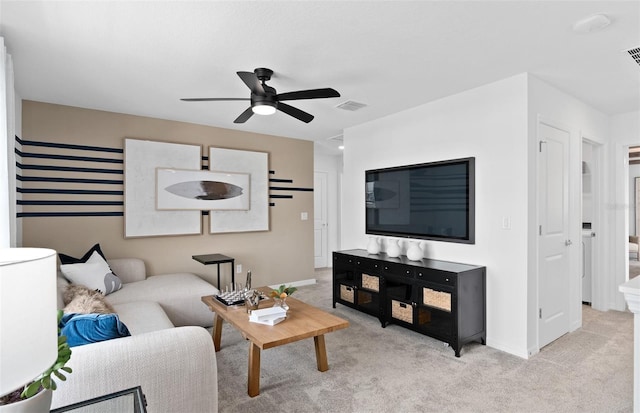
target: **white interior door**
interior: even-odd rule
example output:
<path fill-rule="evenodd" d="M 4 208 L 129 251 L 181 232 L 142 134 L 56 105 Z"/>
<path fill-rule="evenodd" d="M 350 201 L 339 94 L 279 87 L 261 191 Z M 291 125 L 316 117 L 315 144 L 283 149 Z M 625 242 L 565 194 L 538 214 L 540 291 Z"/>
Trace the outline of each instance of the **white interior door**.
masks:
<path fill-rule="evenodd" d="M 328 174 L 325 172 L 314 172 L 314 261 L 315 268 L 323 268 L 328 266 L 328 251 L 327 200 L 327 186 Z"/>
<path fill-rule="evenodd" d="M 548 344 L 568 332 L 570 328 L 569 306 L 570 300 L 570 281 L 569 248 L 572 243 L 569 237 L 569 205 L 568 201 L 569 191 L 569 133 L 565 131 L 543 123 L 539 123 L 539 208 L 539 287 L 539 327 L 538 344 L 540 348 Z"/>

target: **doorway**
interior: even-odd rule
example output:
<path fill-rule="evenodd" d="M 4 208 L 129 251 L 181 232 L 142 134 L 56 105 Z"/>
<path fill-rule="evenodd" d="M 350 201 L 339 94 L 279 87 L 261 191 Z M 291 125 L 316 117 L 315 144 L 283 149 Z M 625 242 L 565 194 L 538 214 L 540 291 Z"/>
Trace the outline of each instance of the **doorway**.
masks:
<path fill-rule="evenodd" d="M 538 157 L 538 191 L 539 195 L 538 214 L 538 252 L 538 345 L 540 349 L 568 332 L 570 328 L 570 287 L 571 283 L 570 250 L 572 243 L 570 239 L 569 200 L 570 187 L 569 168 L 570 131 L 543 122 L 539 122 L 538 129 L 539 152 Z"/>
<path fill-rule="evenodd" d="M 599 273 L 598 266 L 600 259 L 599 237 L 596 240 L 598 233 L 600 205 L 601 201 L 599 188 L 600 176 L 599 168 L 600 162 L 600 145 L 584 137 L 582 141 L 582 155 L 581 159 L 582 169 L 582 210 L 581 274 L 581 303 L 591 306 L 597 300 L 594 285 Z"/>
<path fill-rule="evenodd" d="M 314 268 L 323 268 L 328 266 L 328 206 L 327 192 L 328 180 L 328 173 L 315 171 L 314 174 L 314 259 Z"/>

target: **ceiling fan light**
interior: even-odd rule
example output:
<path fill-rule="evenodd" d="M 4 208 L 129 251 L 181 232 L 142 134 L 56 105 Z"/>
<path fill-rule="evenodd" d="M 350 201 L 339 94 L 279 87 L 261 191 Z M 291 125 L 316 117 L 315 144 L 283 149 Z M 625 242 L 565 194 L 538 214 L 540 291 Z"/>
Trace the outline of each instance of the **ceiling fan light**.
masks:
<path fill-rule="evenodd" d="M 276 109 L 275 105 L 272 105 L 265 102 L 266 103 L 259 103 L 252 106 L 252 110 L 255 114 L 262 115 L 271 115 L 275 113 Z"/>

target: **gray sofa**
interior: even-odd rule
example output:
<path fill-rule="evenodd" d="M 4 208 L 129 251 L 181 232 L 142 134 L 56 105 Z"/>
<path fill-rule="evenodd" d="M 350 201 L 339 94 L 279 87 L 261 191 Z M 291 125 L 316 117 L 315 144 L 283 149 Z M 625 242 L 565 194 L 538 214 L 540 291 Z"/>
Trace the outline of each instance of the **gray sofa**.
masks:
<path fill-rule="evenodd" d="M 53 392 L 52 408 L 57 408 L 141 385 L 150 412 L 216 412 L 218 408 L 217 371 L 215 351 L 211 336 L 205 328 L 213 324 L 213 315 L 201 301 L 202 296 L 215 294 L 219 291 L 212 285 L 192 273 L 182 273 L 147 276 L 144 261 L 134 258 L 107 260 L 111 268 L 123 282 L 123 288 L 106 296 L 106 300 L 113 305 L 120 319 L 129 329 L 131 336 L 74 347 L 69 365 L 73 370 L 66 382 L 60 382 L 57 390 Z M 60 276 L 58 282 L 58 307 L 63 308 L 61 293 L 68 282 Z"/>

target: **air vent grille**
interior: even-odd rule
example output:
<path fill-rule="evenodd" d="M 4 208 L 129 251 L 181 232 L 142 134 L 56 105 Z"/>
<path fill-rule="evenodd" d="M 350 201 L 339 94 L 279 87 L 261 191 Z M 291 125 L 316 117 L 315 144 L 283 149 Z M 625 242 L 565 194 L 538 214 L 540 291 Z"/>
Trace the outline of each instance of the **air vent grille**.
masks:
<path fill-rule="evenodd" d="M 636 64 L 640 66 L 640 46 L 627 50 L 627 52 L 630 56 L 635 62 Z"/>
<path fill-rule="evenodd" d="M 350 100 L 343 103 L 335 107 L 337 108 L 349 111 L 356 111 L 363 108 L 367 106 L 366 104 L 365 104 Z"/>

